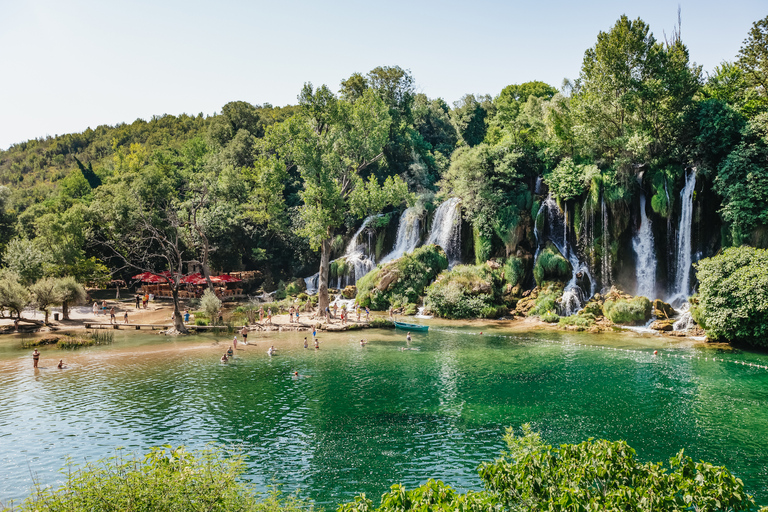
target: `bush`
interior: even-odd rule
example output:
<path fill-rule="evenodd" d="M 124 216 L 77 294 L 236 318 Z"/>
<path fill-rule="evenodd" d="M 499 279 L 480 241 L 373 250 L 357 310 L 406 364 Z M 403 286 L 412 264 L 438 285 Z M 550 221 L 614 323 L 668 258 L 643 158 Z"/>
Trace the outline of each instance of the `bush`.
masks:
<path fill-rule="evenodd" d="M 591 327 L 595 324 L 596 319 L 594 315 L 589 313 L 583 313 L 560 318 L 559 323 L 560 326 L 575 326 L 582 330 Z"/>
<path fill-rule="evenodd" d="M 195 318 L 194 325 L 199 326 L 205 326 L 209 325 L 209 321 L 204 318 Z"/>
<path fill-rule="evenodd" d="M 548 244 L 539 255 L 534 267 L 534 278 L 539 286 L 546 281 L 554 280 L 555 281 L 566 281 L 570 279 L 571 275 L 571 269 L 570 264 L 559 252 L 554 246 Z"/>
<path fill-rule="evenodd" d="M 80 466 L 70 463 L 63 472 L 66 480 L 58 490 L 36 484 L 30 497 L 15 509 L 20 511 L 101 510 L 144 510 L 177 512 L 205 510 L 222 512 L 231 510 L 268 512 L 272 511 L 299 512 L 307 507 L 294 497 L 284 498 L 275 491 L 261 501 L 251 487 L 238 479 L 246 467 L 241 456 L 212 448 L 190 452 L 181 447 L 174 449 L 169 446 L 153 449 L 144 457 L 125 455 L 119 451 L 115 456 Z"/>
<path fill-rule="evenodd" d="M 556 323 L 560 321 L 561 317 L 556 313 L 551 311 L 547 311 L 547 312 L 540 316 L 540 319 L 545 322 L 550 323 Z"/>
<path fill-rule="evenodd" d="M 616 324 L 629 325 L 637 325 L 642 324 L 651 318 L 651 304 L 648 298 L 641 296 L 637 296 L 630 299 L 622 298 L 607 298 L 603 305 L 603 312 L 604 316 Z"/>
<path fill-rule="evenodd" d="M 713 340 L 738 341 L 757 346 L 768 347 L 768 250 L 743 247 L 726 249 L 721 255 L 701 260 L 695 264 L 699 286 L 698 304 L 694 309 L 694 319 L 703 326 L 708 336 Z"/>
<path fill-rule="evenodd" d="M 439 273 L 448 267 L 447 258 L 442 248 L 431 244 L 420 247 L 413 252 L 386 264 L 380 265 L 357 282 L 357 302 L 362 306 L 381 311 L 393 307 L 403 307 L 409 304 L 415 304 L 419 303 L 424 292 L 425 287 L 436 278 Z"/>
<path fill-rule="evenodd" d="M 551 311 L 555 311 L 557 306 L 557 300 L 562 296 L 564 285 L 559 282 L 544 282 L 540 287 L 534 306 L 529 312 L 529 316 L 541 316 Z"/>
<path fill-rule="evenodd" d="M 716 510 L 745 511 L 757 509 L 754 499 L 744 492 L 743 482 L 726 469 L 704 462 L 695 462 L 681 451 L 669 460 L 669 468 L 660 463 L 638 461 L 634 450 L 623 441 L 588 440 L 579 444 L 565 444 L 555 447 L 545 444 L 529 425 L 523 425 L 522 436 L 516 436 L 510 427 L 505 437 L 509 449 L 498 460 L 481 464 L 478 470 L 484 485 L 484 491 L 461 494 L 442 482 L 432 480 L 410 491 L 397 484 L 382 496 L 380 507 L 374 509 L 373 502 L 362 495 L 338 508 L 338 512 L 396 512 L 499 511 L 503 510 L 564 512 L 568 511 L 617 510 L 637 511 L 644 510 Z"/>
<path fill-rule="evenodd" d="M 303 292 L 306 288 L 305 282 L 301 279 L 297 279 L 290 283 L 285 287 L 285 291 L 287 295 L 295 296 Z"/>
<path fill-rule="evenodd" d="M 470 265 L 457 265 L 450 270 L 442 272 L 435 282 L 426 290 L 425 306 L 435 315 L 446 318 L 475 318 L 480 317 L 493 318 L 504 314 L 506 309 L 501 310 L 501 292 L 502 282 L 500 269 L 493 269 L 486 264 L 474 266 Z"/>
<path fill-rule="evenodd" d="M 217 318 L 222 305 L 221 301 L 210 289 L 206 289 L 201 299 L 201 303 L 200 304 L 203 311 L 210 321 L 211 324 L 215 324 Z"/>

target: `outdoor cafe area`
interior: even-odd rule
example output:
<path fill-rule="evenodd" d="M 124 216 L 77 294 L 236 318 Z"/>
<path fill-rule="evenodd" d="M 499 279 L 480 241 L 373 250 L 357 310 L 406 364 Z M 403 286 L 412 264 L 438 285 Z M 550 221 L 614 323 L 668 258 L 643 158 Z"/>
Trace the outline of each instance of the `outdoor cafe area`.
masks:
<path fill-rule="evenodd" d="M 158 274 L 146 272 L 132 277 L 141 281 L 141 286 L 137 291 L 142 294 L 150 294 L 158 298 L 172 298 L 172 290 L 171 283 L 173 279 L 169 271 Z M 211 276 L 210 280 L 213 285 L 213 292 L 222 300 L 244 297 L 241 279 L 227 274 L 216 276 Z M 208 287 L 208 282 L 199 272 L 181 278 L 178 293 L 179 298 L 200 298 Z"/>

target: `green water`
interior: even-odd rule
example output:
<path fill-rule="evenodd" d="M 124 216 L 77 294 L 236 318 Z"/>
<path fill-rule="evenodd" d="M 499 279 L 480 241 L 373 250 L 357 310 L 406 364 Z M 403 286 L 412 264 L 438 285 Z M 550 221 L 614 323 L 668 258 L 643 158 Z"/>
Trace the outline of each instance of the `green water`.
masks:
<path fill-rule="evenodd" d="M 493 459 L 503 448 L 501 437 L 506 426 L 531 422 L 549 443 L 577 442 L 593 437 L 627 440 L 643 460 L 666 460 L 683 447 L 690 456 L 726 466 L 739 476 L 761 503 L 768 503 L 768 371 L 753 365 L 768 366 L 768 355 L 676 344 L 656 338 L 558 333 L 509 334 L 499 329 L 480 337 L 471 327 L 441 333 L 435 326 L 428 334 L 416 334 L 411 351 L 401 351 L 404 335 L 391 331 L 365 331 L 369 346 L 359 347 L 359 334 L 323 335 L 321 351 L 302 349 L 303 334 L 276 334 L 271 338 L 280 352 L 270 359 L 265 339 L 238 352 L 236 360 L 224 366 L 217 361 L 226 345 L 212 346 L 213 338 L 194 337 L 172 341 L 149 335 L 118 338 L 112 347 L 97 347 L 75 352 L 44 349 L 40 372 L 33 373 L 29 351 L 21 351 L 15 342 L 2 341 L 0 356 L 0 502 L 25 496 L 34 473 L 41 482 L 55 484 L 66 455 L 80 461 L 113 454 L 117 445 L 140 451 L 163 443 L 200 447 L 209 442 L 239 445 L 248 459 L 248 478 L 262 488 L 276 482 L 330 508 L 362 491 L 377 497 L 394 482 L 414 486 L 433 476 L 462 489 L 481 487 L 475 468 L 480 461 Z M 70 365 L 65 371 L 54 369 L 60 356 Z M 308 377 L 292 379 L 294 370 Z"/>

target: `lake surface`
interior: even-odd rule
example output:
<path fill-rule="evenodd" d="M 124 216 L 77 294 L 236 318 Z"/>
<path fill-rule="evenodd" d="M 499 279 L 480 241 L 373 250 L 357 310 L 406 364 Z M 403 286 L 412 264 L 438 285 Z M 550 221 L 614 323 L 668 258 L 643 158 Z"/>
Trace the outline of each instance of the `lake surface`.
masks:
<path fill-rule="evenodd" d="M 503 448 L 504 428 L 530 422 L 550 444 L 579 442 L 591 437 L 626 440 L 644 460 L 666 461 L 683 447 L 691 457 L 725 465 L 743 480 L 759 503 L 768 503 L 768 375 L 768 355 L 631 335 L 588 335 L 554 332 L 512 333 L 501 328 L 434 324 L 429 333 L 414 333 L 413 350 L 401 351 L 405 344 L 403 332 L 377 330 L 363 331 L 370 344 L 361 348 L 358 333 L 321 334 L 321 350 L 302 349 L 303 333 L 272 334 L 239 351 L 234 361 L 225 365 L 217 362 L 229 342 L 201 336 L 170 340 L 156 335 L 117 333 L 115 345 L 71 351 L 43 348 L 40 371 L 34 373 L 29 350 L 20 350 L 18 340 L 0 339 L 0 503 L 26 496 L 34 474 L 43 483 L 56 485 L 67 455 L 79 462 L 112 455 L 116 446 L 139 452 L 161 444 L 201 447 L 210 442 L 240 446 L 248 461 L 248 478 L 262 488 L 277 482 L 286 492 L 301 488 L 301 495 L 329 508 L 363 491 L 375 500 L 394 482 L 414 487 L 432 476 L 463 490 L 482 487 L 475 468 L 481 461 L 494 459 Z M 70 368 L 60 371 L 54 366 L 62 356 Z M 270 358 L 265 351 L 274 342 L 279 354 Z M 308 377 L 292 379 L 294 370 Z"/>

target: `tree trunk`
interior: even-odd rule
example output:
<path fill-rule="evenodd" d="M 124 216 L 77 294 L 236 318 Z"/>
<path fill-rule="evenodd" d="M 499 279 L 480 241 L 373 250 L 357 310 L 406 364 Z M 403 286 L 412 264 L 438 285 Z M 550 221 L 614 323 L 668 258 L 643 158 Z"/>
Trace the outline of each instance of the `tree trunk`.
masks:
<path fill-rule="evenodd" d="M 327 237 L 321 244 L 321 257 L 319 273 L 318 288 L 318 314 L 322 317 L 325 313 L 325 309 L 329 304 L 328 283 L 331 246 L 331 238 Z"/>
<path fill-rule="evenodd" d="M 62 319 L 65 320 L 69 320 L 69 318 L 68 301 L 64 300 L 63 302 L 62 300 Z"/>
<path fill-rule="evenodd" d="M 180 312 L 178 294 L 178 286 L 172 286 L 172 294 L 174 305 L 174 326 L 176 330 L 180 333 L 184 334 L 188 334 L 188 330 L 184 324 L 183 318 Z"/>
<path fill-rule="evenodd" d="M 47 308 L 43 310 L 44 312 L 44 321 L 45 325 L 48 325 L 49 323 L 49 311 Z"/>

